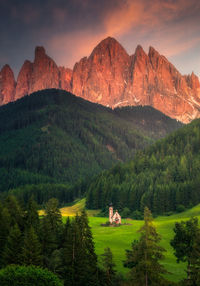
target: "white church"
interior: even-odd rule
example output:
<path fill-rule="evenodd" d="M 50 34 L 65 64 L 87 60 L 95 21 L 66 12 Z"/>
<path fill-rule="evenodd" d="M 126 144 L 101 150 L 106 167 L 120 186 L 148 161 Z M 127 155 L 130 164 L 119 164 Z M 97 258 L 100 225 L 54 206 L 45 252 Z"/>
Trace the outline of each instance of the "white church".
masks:
<path fill-rule="evenodd" d="M 119 224 L 121 224 L 121 217 L 118 212 L 116 209 L 116 211 L 113 215 L 113 208 L 112 203 L 109 208 L 109 220 L 110 224 L 114 223 Z"/>

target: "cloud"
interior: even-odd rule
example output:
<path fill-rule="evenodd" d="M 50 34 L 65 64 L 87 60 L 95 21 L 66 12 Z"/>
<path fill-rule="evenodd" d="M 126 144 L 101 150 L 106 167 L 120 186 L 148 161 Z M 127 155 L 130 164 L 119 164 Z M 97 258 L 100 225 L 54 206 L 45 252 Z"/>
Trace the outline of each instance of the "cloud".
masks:
<path fill-rule="evenodd" d="M 103 19 L 105 34 L 109 34 L 112 36 L 122 38 L 126 36 L 135 40 L 139 39 L 143 44 L 148 45 L 155 44 L 167 56 L 173 56 L 182 53 L 198 44 L 200 35 L 199 30 L 199 26 L 200 22 L 199 18 L 200 8 L 200 2 L 196 0 L 186 1 L 188 0 L 178 0 L 174 1 L 170 0 L 166 1 L 160 0 L 142 0 L 138 1 L 132 0 L 126 0 L 121 2 L 112 12 L 108 12 Z"/>
<path fill-rule="evenodd" d="M 98 43 L 102 38 L 105 35 L 100 33 L 95 33 L 94 31 L 85 29 L 87 30 L 82 30 L 75 32 L 65 34 L 65 33 L 53 36 L 47 43 L 48 50 L 52 55 L 56 55 L 55 59 L 58 64 L 60 65 L 64 65 L 72 68 L 76 61 L 79 61 L 82 57 L 87 56 L 90 54 L 93 49 Z"/>
<path fill-rule="evenodd" d="M 108 11 L 105 15 L 103 20 L 106 31 L 119 36 L 130 31 L 132 28 L 137 27 L 141 28 L 147 32 L 152 30 L 153 27 L 156 30 L 162 29 L 163 26 L 170 25 L 172 24 L 176 25 L 176 21 L 178 21 L 179 17 L 187 19 L 187 14 L 194 9 L 194 4 L 198 1 L 194 0 L 189 1 L 183 0 L 172 1 L 154 0 L 142 0 L 138 1 L 132 0 L 125 0 L 112 11 Z M 196 18 L 199 19 L 199 14 L 196 12 Z M 197 7 L 200 8 L 200 4 L 197 4 Z"/>

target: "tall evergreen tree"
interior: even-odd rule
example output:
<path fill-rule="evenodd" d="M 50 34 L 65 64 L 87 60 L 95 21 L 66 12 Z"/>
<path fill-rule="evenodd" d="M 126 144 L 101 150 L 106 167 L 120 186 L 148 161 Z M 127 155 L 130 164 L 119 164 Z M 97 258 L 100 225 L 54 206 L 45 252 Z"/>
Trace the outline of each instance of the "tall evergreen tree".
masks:
<path fill-rule="evenodd" d="M 80 286 L 83 280 L 86 286 L 87 285 L 97 285 L 98 283 L 97 279 L 98 281 L 97 274 L 98 276 L 97 261 L 97 257 L 95 253 L 94 244 L 91 229 L 89 225 L 87 214 L 85 210 L 81 211 L 81 215 L 82 216 L 76 217 L 76 222 L 79 229 L 77 235 L 78 233 L 77 239 L 80 240 L 80 249 L 77 249 L 77 255 L 79 262 L 76 266 L 77 270 L 75 268 L 75 272 L 79 273 L 80 284 L 76 284 Z"/>
<path fill-rule="evenodd" d="M 101 255 L 102 259 L 103 271 L 104 269 L 105 274 L 105 278 L 106 278 L 104 283 L 107 285 L 111 286 L 116 284 L 116 275 L 115 264 L 113 261 L 113 256 L 110 248 L 109 247 L 104 249 L 104 253 Z"/>
<path fill-rule="evenodd" d="M 163 251 L 165 251 L 159 244 L 161 237 L 157 232 L 155 226 L 153 225 L 153 221 L 151 213 L 149 209 L 145 206 L 144 215 L 144 224 L 138 232 L 140 233 L 140 238 L 138 241 L 134 241 L 132 245 L 132 249 L 126 252 L 126 256 L 127 254 L 127 259 L 123 265 L 131 269 L 130 274 L 130 279 L 135 286 L 147 286 L 151 285 L 155 286 L 160 285 L 165 285 L 165 281 L 162 275 L 167 272 L 161 264 L 160 265 L 160 260 L 164 259 Z"/>
<path fill-rule="evenodd" d="M 60 211 L 58 207 L 58 200 L 53 198 L 47 202 L 45 209 L 45 215 L 42 220 L 41 227 L 41 233 L 42 251 L 44 255 L 44 265 L 49 268 L 50 260 L 51 256 L 53 252 L 54 251 L 60 247 L 62 230 L 63 230 L 62 217 Z"/>
<path fill-rule="evenodd" d="M 6 198 L 5 203 L 5 205 L 7 208 L 10 214 L 11 218 L 11 225 L 13 226 L 17 223 L 19 227 L 21 231 L 22 230 L 24 225 L 24 214 L 21 207 L 20 207 L 19 203 L 15 197 L 11 195 L 10 195 Z"/>
<path fill-rule="evenodd" d="M 64 285 L 74 285 L 74 271 L 75 251 L 75 223 L 74 218 L 71 222 L 69 218 L 69 216 L 65 224 L 63 235 L 63 242 L 61 251 L 61 255 L 62 265 L 60 271 L 61 276 L 64 278 Z"/>
<path fill-rule="evenodd" d="M 39 216 L 37 208 L 37 205 L 33 198 L 34 197 L 31 197 L 28 202 L 27 207 L 26 218 L 25 216 L 26 224 L 27 228 L 30 228 L 32 226 L 35 230 L 37 233 L 39 230 L 39 225 L 40 221 L 39 220 Z"/>
<path fill-rule="evenodd" d="M 7 208 L 5 206 L 3 209 L 3 206 L 0 212 L 0 267 L 3 266 L 3 252 L 6 244 L 10 229 L 11 221 L 11 217 Z"/>
<path fill-rule="evenodd" d="M 39 242 L 38 238 L 33 227 L 31 225 L 30 228 L 26 229 L 24 237 L 24 239 L 22 251 L 22 260 L 24 265 L 31 265 L 42 266 L 42 265 L 41 246 Z"/>
<path fill-rule="evenodd" d="M 11 229 L 8 237 L 6 245 L 4 249 L 3 256 L 3 263 L 5 266 L 9 264 L 21 264 L 22 260 L 22 255 L 21 257 L 22 249 L 22 234 L 17 224 L 15 224 Z"/>

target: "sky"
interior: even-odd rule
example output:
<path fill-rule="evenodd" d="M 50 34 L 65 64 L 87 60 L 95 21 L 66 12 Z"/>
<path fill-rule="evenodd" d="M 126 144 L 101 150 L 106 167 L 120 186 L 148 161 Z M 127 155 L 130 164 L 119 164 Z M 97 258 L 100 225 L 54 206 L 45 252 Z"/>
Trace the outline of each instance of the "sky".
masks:
<path fill-rule="evenodd" d="M 58 65 L 73 68 L 75 63 L 85 56 L 89 56 L 93 49 L 100 41 L 109 36 L 113 37 L 120 42 L 129 54 L 134 54 L 136 46 L 140 44 L 148 54 L 149 46 L 153 46 L 159 53 L 163 55 L 183 74 L 190 74 L 192 71 L 200 77 L 200 0 L 81 0 L 0 0 L 0 70 L 5 63 L 10 65 L 14 72 L 16 77 L 25 59 L 33 61 L 35 46 L 44 46 L 48 55 L 53 58 Z"/>

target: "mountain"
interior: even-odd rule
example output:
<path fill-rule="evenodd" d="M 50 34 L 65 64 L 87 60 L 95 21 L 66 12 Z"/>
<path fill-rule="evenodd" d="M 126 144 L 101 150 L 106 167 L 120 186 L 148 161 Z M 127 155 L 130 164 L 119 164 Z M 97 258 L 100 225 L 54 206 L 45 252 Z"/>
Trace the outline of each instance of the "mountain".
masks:
<path fill-rule="evenodd" d="M 183 76 L 178 71 L 165 57 L 161 55 L 151 46 L 147 55 L 140 45 L 137 47 L 134 54 L 130 56 L 125 50 L 114 38 L 108 37 L 99 43 L 94 49 L 89 57 L 83 58 L 75 64 L 73 70 L 63 67 L 58 67 L 54 61 L 47 55 L 43 47 L 36 47 L 34 62 L 25 61 L 20 71 L 16 83 L 12 70 L 8 65 L 4 66 L 0 73 L 0 105 L 19 99 L 25 95 L 42 89 L 51 88 L 64 89 L 92 102 L 97 103 L 114 108 L 121 106 L 126 106 L 149 105 L 159 110 L 165 114 L 182 122 L 187 123 L 200 116 L 200 83 L 198 78 L 193 72 L 191 75 Z"/>
<path fill-rule="evenodd" d="M 133 160 L 127 163 L 114 166 L 111 170 L 105 171 L 92 180 L 88 188 L 87 197 L 87 207 L 97 209 L 101 208 L 104 209 L 112 202 L 117 209 L 121 211 L 125 208 L 129 208 L 131 213 L 143 212 L 145 206 L 147 206 L 156 214 L 166 214 L 172 211 L 178 211 L 195 205 L 200 202 L 200 151 L 199 147 L 200 141 L 200 119 L 196 119 L 191 123 L 174 132 L 165 138 L 156 142 L 156 143 L 135 155 Z"/>
<path fill-rule="evenodd" d="M 0 107 L 0 192 L 25 184 L 54 183 L 63 183 L 74 184 L 99 173 L 101 171 L 109 168 L 118 162 L 123 162 L 128 160 L 134 156 L 136 150 L 141 149 L 155 141 L 155 139 L 162 137 L 175 129 L 179 128 L 182 124 L 149 107 L 139 107 L 113 110 L 84 100 L 67 92 L 59 90 L 52 89 L 50 90 L 44 90 L 22 98 L 9 104 Z"/>

